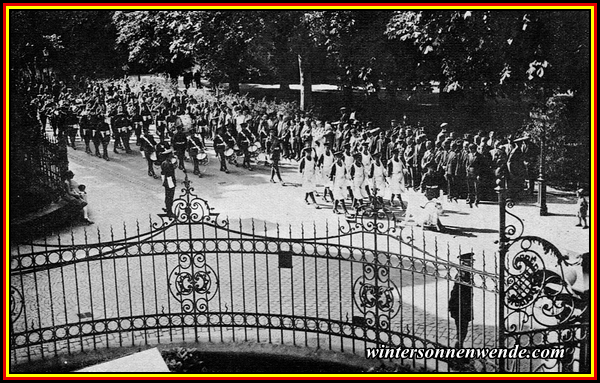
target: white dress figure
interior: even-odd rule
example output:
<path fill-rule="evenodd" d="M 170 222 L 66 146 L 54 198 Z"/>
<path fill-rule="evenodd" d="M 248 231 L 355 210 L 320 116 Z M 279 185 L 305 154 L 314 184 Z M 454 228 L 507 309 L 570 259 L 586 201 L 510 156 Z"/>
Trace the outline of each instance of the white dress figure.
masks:
<path fill-rule="evenodd" d="M 361 152 L 361 157 L 362 163 L 366 170 L 367 169 L 371 169 L 371 167 L 373 160 L 370 153 Z"/>
<path fill-rule="evenodd" d="M 353 178 L 352 182 L 354 197 L 357 198 L 363 198 L 367 196 L 364 188 L 366 176 L 365 175 L 365 167 L 361 165 L 360 167 L 355 164 L 352 165 L 353 171 Z"/>
<path fill-rule="evenodd" d="M 378 165 L 376 161 L 372 164 L 373 173 L 373 177 L 371 181 L 372 188 L 373 192 L 377 189 L 377 196 L 382 197 L 384 196 L 386 183 L 385 180 L 385 170 L 384 165 L 380 162 Z"/>
<path fill-rule="evenodd" d="M 405 192 L 405 186 L 404 173 L 405 167 L 402 161 L 398 158 L 397 162 L 394 156 L 391 160 L 392 164 L 392 173 L 390 176 L 390 190 L 392 194 L 397 195 Z"/>
<path fill-rule="evenodd" d="M 322 172 L 322 176 L 323 186 L 331 188 L 332 182 L 330 178 L 332 167 L 335 161 L 335 157 L 331 151 L 329 151 L 329 155 L 327 155 L 327 151 L 326 150 L 323 154 Z"/>
<path fill-rule="evenodd" d="M 304 157 L 304 164 L 302 180 L 302 185 L 306 193 L 314 192 L 316 188 L 315 171 L 316 162 L 314 156 L 311 156 L 309 160 L 308 157 Z"/>
<path fill-rule="evenodd" d="M 347 192 L 347 174 L 346 169 L 344 165 L 340 165 L 336 162 L 333 166 L 335 169 L 335 174 L 333 179 L 332 190 L 333 195 L 335 200 L 344 200 L 346 196 Z"/>

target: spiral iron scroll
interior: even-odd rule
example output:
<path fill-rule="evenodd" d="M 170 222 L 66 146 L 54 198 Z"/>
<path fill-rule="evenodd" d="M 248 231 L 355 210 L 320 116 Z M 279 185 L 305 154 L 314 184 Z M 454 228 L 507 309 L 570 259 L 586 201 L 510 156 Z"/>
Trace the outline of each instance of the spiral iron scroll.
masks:
<path fill-rule="evenodd" d="M 505 263 L 506 276 L 505 281 L 505 299 L 504 304 L 509 310 L 504 320 L 506 329 L 510 333 L 515 333 L 537 329 L 549 328 L 582 322 L 582 317 L 589 309 L 589 302 L 572 289 L 572 285 L 565 278 L 568 268 L 579 266 L 580 260 L 572 263 L 568 258 L 563 256 L 557 248 L 549 242 L 541 238 L 530 236 L 520 238 L 510 246 Z"/>
<path fill-rule="evenodd" d="M 396 284 L 390 279 L 388 267 L 371 264 L 365 264 L 363 267 L 363 275 L 357 278 L 353 285 L 353 297 L 355 304 L 360 312 L 364 315 L 367 325 L 377 327 L 383 329 L 389 329 L 391 320 L 398 314 L 401 308 L 400 292 Z"/>
<path fill-rule="evenodd" d="M 181 303 L 182 311 L 186 313 L 195 312 L 208 312 L 208 302 L 213 299 L 219 287 L 219 282 L 215 272 L 206 262 L 204 253 L 196 253 L 194 254 L 179 254 L 179 263 L 171 272 L 169 276 L 169 291 L 176 300 Z"/>
<path fill-rule="evenodd" d="M 173 214 L 170 216 L 166 215 L 162 216 L 162 222 L 154 226 L 163 227 L 179 223 L 203 223 L 212 224 L 224 228 L 228 227 L 228 220 L 219 218 L 219 213 L 213 213 L 207 201 L 193 193 L 194 188 L 190 186 L 191 182 L 188 178 L 186 173 L 181 195 L 173 201 L 172 210 Z"/>
<path fill-rule="evenodd" d="M 341 234 L 347 234 L 364 232 L 379 235 L 388 235 L 407 243 L 411 243 L 413 240 L 410 230 L 404 230 L 404 227 L 398 225 L 400 221 L 396 218 L 395 214 L 384 206 L 378 203 L 371 203 L 358 210 L 356 215 L 348 217 L 345 224 L 340 225 L 339 230 Z"/>

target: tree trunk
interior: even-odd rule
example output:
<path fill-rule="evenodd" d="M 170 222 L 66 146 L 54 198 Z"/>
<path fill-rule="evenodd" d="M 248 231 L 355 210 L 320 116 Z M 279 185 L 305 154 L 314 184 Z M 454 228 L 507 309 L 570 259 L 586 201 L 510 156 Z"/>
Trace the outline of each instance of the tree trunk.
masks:
<path fill-rule="evenodd" d="M 353 104 L 353 90 L 351 85 L 344 85 L 342 86 L 343 98 L 343 102 L 345 107 L 351 108 Z"/>
<path fill-rule="evenodd" d="M 300 109 L 304 111 L 308 110 L 312 105 L 312 83 L 311 74 L 308 65 L 307 60 L 303 59 L 302 55 L 298 54 L 299 71 L 300 79 Z"/>
<path fill-rule="evenodd" d="M 237 74 L 232 74 L 229 79 L 229 85 L 228 90 L 230 93 L 234 93 L 236 94 L 240 92 L 240 76 L 236 73 Z"/>

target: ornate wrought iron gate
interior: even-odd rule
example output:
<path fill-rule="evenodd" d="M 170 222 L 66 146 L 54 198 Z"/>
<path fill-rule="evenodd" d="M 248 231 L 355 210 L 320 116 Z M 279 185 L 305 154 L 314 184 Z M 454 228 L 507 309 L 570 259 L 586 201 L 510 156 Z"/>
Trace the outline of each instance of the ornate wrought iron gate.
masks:
<path fill-rule="evenodd" d="M 506 199 L 503 188 L 499 188 L 500 216 L 500 278 L 501 282 L 500 329 L 500 344 L 507 348 L 519 347 L 528 351 L 528 358 L 508 358 L 500 361 L 501 371 L 514 372 L 590 372 L 591 351 L 590 320 L 590 280 L 589 253 L 574 259 L 565 256 L 551 243 L 543 238 L 524 235 L 523 221 L 510 211 L 515 203 Z M 506 225 L 506 217 L 513 221 Z"/>
<path fill-rule="evenodd" d="M 367 208 L 357 218 L 339 223 L 335 229 L 324 228 L 325 236 L 318 237 L 316 224 L 310 229 L 256 227 L 255 221 L 235 224 L 212 211 L 206 201 L 195 195 L 187 181 L 182 194 L 173 204 L 174 217 L 162 216 L 160 222 L 151 222 L 151 230 L 142 234 L 137 226 L 135 235 L 129 237 L 125 226 L 122 239 L 117 239 L 111 229 L 110 241 L 103 241 L 99 232 L 95 244 L 86 237 L 82 243 L 58 241 L 15 246 L 11 259 L 11 364 L 105 347 L 116 347 L 188 341 L 234 342 L 239 341 L 267 342 L 327 349 L 364 355 L 367 347 L 406 348 L 452 348 L 456 341 L 456 328 L 448 310 L 448 298 L 460 272 L 466 270 L 472 274 L 471 286 L 477 309 L 464 347 L 493 347 L 498 345 L 496 259 L 482 258 L 479 268 L 461 266 L 449 248 L 439 252 L 437 243 L 430 249 L 418 244 L 411 229 L 401 227 L 393 214 L 381 207 Z M 413 360 L 402 361 L 442 371 L 450 368 L 443 359 Z M 488 370 L 496 368 L 494 360 L 481 360 L 469 367 Z"/>

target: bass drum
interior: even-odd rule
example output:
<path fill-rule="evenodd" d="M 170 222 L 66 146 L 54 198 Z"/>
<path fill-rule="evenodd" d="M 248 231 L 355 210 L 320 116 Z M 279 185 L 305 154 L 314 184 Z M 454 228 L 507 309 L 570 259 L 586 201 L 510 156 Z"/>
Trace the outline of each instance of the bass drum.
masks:
<path fill-rule="evenodd" d="M 250 155 L 252 158 L 256 158 L 259 154 L 260 152 L 257 146 L 256 145 L 252 145 L 248 147 L 248 151 Z"/>
<path fill-rule="evenodd" d="M 229 148 L 224 152 L 224 156 L 229 159 L 231 157 L 235 156 L 235 152 L 233 148 Z"/>
<path fill-rule="evenodd" d="M 209 157 L 208 154 L 203 152 L 204 153 L 199 153 L 196 155 L 196 159 L 198 160 L 200 165 L 204 165 L 204 166 L 208 165 L 209 161 Z"/>

